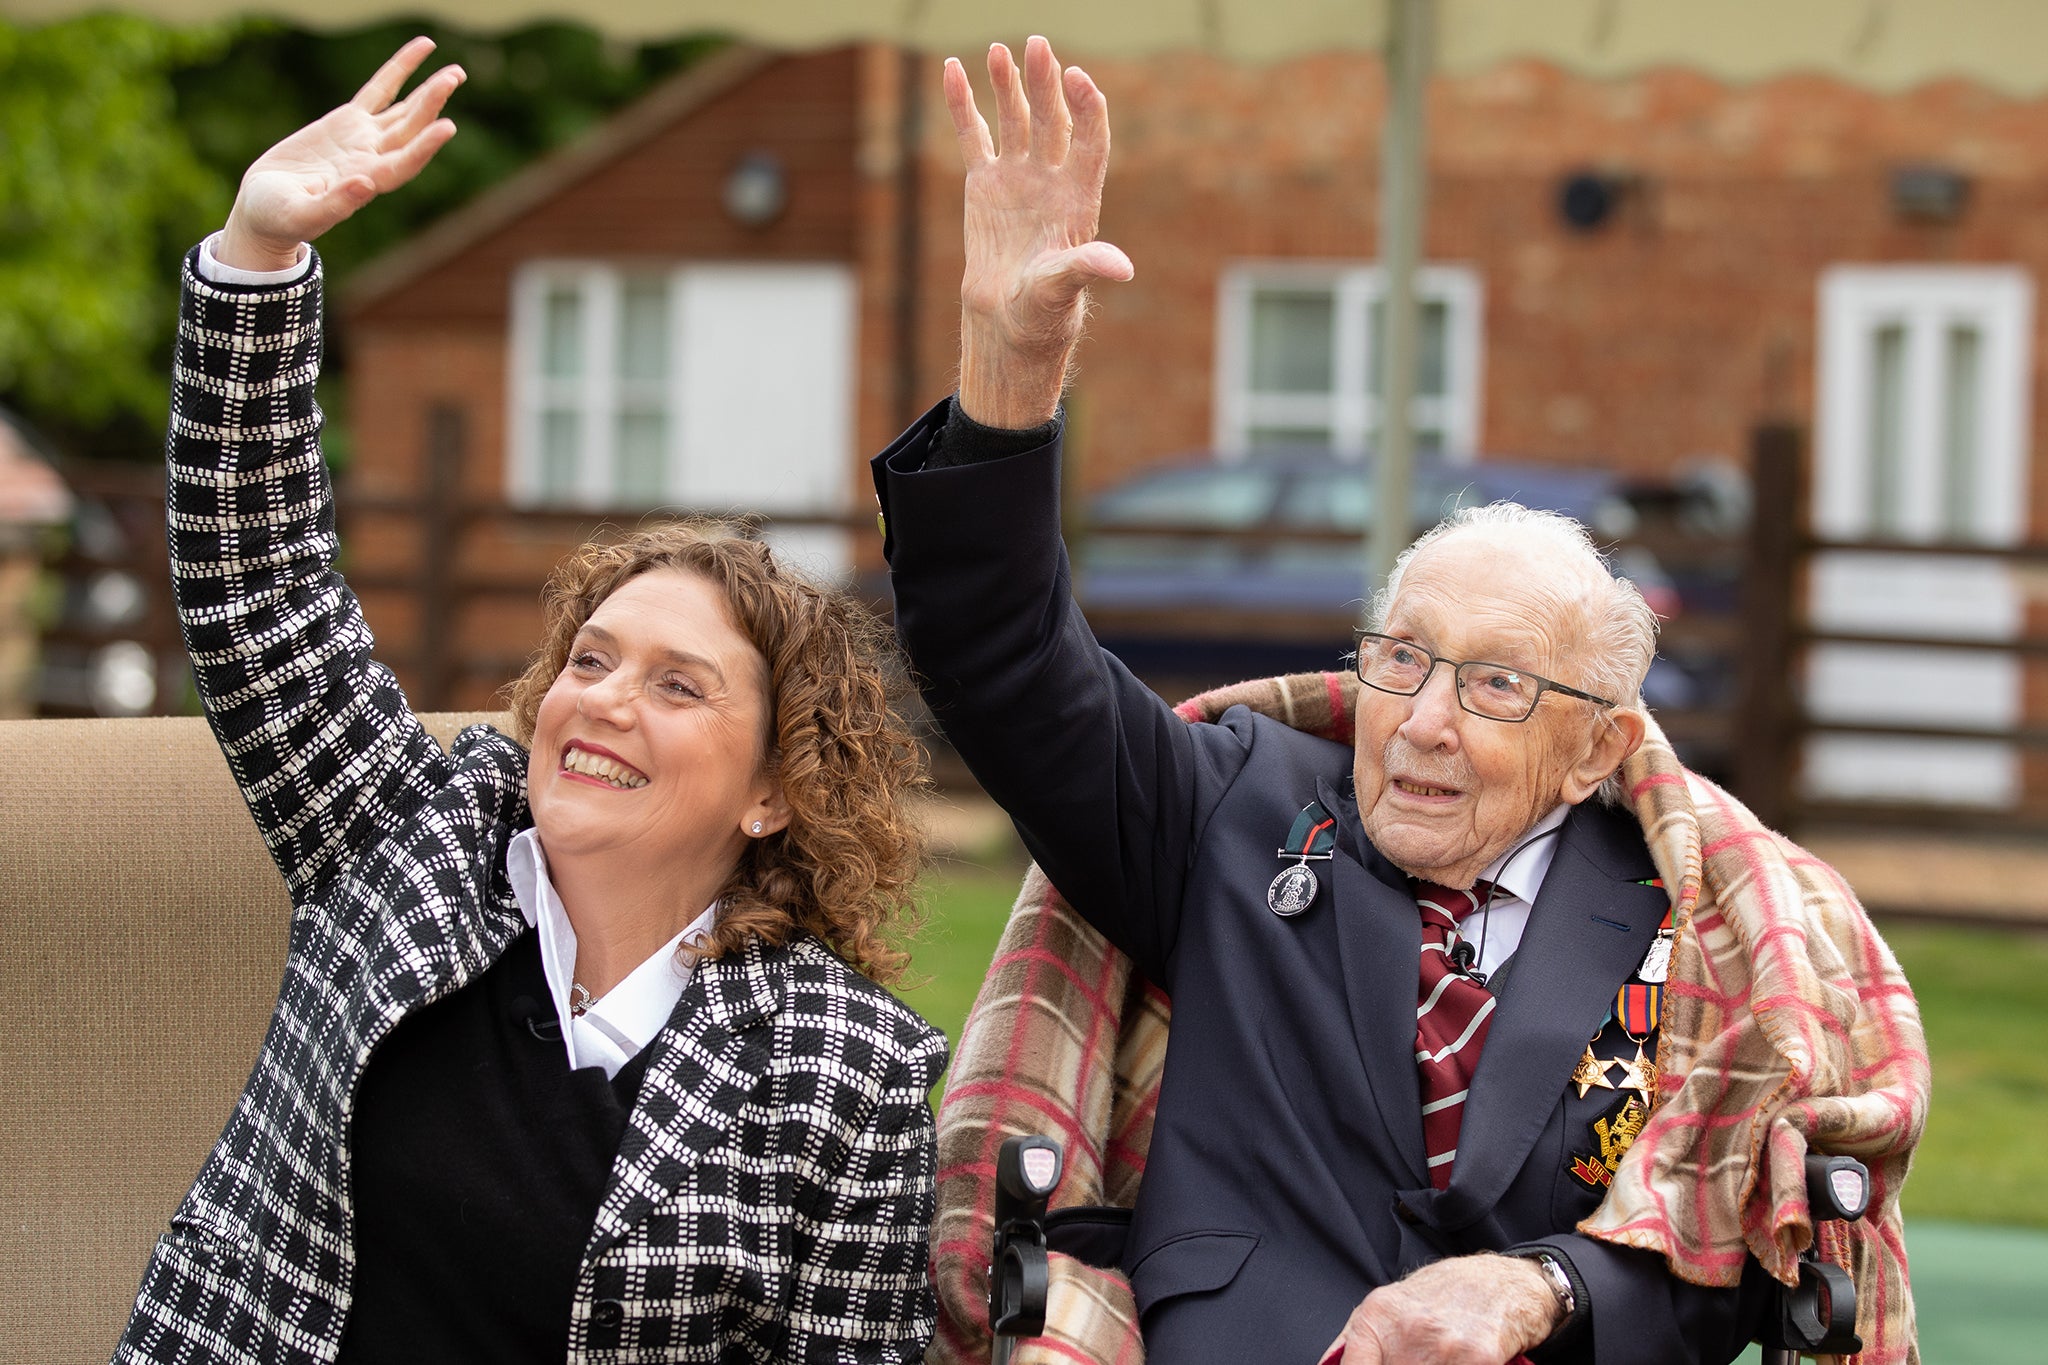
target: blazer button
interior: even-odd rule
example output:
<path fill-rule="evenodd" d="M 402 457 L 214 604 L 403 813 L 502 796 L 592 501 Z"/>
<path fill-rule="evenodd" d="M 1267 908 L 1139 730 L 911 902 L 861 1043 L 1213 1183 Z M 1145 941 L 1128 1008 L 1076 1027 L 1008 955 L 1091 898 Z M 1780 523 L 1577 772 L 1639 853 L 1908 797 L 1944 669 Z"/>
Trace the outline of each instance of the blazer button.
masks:
<path fill-rule="evenodd" d="M 625 1314 L 623 1304 L 615 1299 L 600 1299 L 593 1304 L 591 1312 L 591 1321 L 598 1326 L 608 1328 L 615 1328 L 623 1322 Z"/>
<path fill-rule="evenodd" d="M 1396 1199 L 1394 1203 L 1394 1212 L 1397 1219 L 1404 1224 L 1411 1226 L 1418 1226 L 1422 1223 L 1420 1216 L 1402 1200 Z"/>

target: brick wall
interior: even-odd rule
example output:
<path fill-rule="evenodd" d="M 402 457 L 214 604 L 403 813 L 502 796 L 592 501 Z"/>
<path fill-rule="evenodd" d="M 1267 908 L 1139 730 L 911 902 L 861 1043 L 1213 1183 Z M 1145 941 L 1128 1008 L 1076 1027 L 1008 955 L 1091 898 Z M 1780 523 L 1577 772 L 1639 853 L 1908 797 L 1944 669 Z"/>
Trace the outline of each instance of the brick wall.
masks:
<path fill-rule="evenodd" d="M 1741 459 L 1758 420 L 1813 417 L 1818 275 L 1832 263 L 1995 262 L 2048 267 L 2048 101 L 2011 102 L 1953 82 L 1886 97 L 1799 76 L 1734 90 L 1681 70 L 1598 84 L 1523 62 L 1433 85 L 1428 112 L 1431 153 L 1427 259 L 1472 266 L 1485 287 L 1482 454 L 1591 463 L 1653 475 L 1701 454 Z M 511 271 L 540 254 L 848 260 L 861 272 L 857 462 L 896 431 L 906 412 L 900 373 L 902 59 L 885 49 L 862 49 L 784 59 L 352 321 L 355 486 L 392 494 L 417 487 L 426 406 L 457 401 L 471 414 L 471 487 L 481 495 L 502 487 L 504 340 Z M 1099 63 L 1086 63 L 1111 98 L 1116 140 L 1102 231 L 1134 256 L 1138 280 L 1101 293 L 1070 402 L 1075 487 L 1096 489 L 1136 468 L 1211 445 L 1218 275 L 1250 257 L 1370 260 L 1377 251 L 1378 135 L 1385 90 L 1371 56 L 1326 55 L 1255 69 L 1193 57 Z M 960 166 L 933 59 L 923 60 L 915 225 L 915 400 L 937 399 L 953 384 L 960 263 Z M 732 226 L 715 202 L 724 171 L 741 152 L 768 144 L 785 156 L 793 193 L 788 213 L 766 231 Z M 1888 170 L 1917 161 L 1940 162 L 1972 177 L 1970 205 L 1952 226 L 1903 223 L 1888 203 Z M 1571 232 L 1554 209 L 1560 176 L 1586 166 L 1629 172 L 1644 186 L 1601 231 Z M 418 537 L 366 525 L 352 548 L 358 563 L 405 564 Z M 2039 370 L 2048 360 L 2048 305 L 2036 309 L 2034 447 L 2048 449 Z M 547 561 L 559 545 L 475 547 L 492 563 Z M 400 630 L 400 606 L 367 594 L 373 625 Z M 2048 526 L 2048 478 L 2034 478 L 2033 526 Z M 492 632 L 520 633 L 508 616 Z"/>
<path fill-rule="evenodd" d="M 1474 266 L 1485 285 L 1483 453 L 1591 463 L 1654 474 L 1696 454 L 1744 455 L 1749 428 L 1762 417 L 1812 418 L 1818 275 L 1831 264 L 1858 262 L 2001 262 L 2048 268 L 2048 101 L 2012 102 L 1951 82 L 1886 97 L 1799 76 L 1734 90 L 1680 70 L 1597 84 L 1524 62 L 1434 85 L 1429 103 L 1430 193 L 1426 259 Z M 1102 293 L 1073 396 L 1084 426 L 1081 477 L 1094 488 L 1136 467 L 1211 444 L 1217 277 L 1234 260 L 1275 257 L 1371 259 L 1377 252 L 1378 140 L 1385 93 L 1374 58 L 1328 54 L 1260 69 L 1197 59 L 1084 63 L 1110 96 L 1115 138 L 1102 232 L 1134 256 L 1138 280 Z M 928 346 L 940 346 L 954 326 L 941 300 L 958 279 L 958 162 L 941 109 L 927 122 Z M 1889 207 L 1888 172 L 1896 163 L 1944 163 L 1973 178 L 1970 205 L 1953 226 L 1902 222 Z M 1569 231 L 1554 209 L 1560 177 L 1591 166 L 1640 175 L 1645 189 L 1599 232 Z M 2048 479 L 2035 480 L 2035 522 L 2048 522 Z M 2036 392 L 2035 441 L 2048 434 L 2048 407 Z M 2048 335 L 2036 335 L 2035 367 L 2048 363 Z"/>

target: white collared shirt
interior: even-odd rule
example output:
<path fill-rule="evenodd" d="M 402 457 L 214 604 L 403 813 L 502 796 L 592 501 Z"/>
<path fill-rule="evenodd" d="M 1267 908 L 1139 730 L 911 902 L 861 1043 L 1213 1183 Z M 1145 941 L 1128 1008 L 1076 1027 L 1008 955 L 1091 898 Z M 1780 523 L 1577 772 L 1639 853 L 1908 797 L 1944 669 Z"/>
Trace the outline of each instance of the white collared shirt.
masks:
<path fill-rule="evenodd" d="M 514 837 L 507 848 L 506 870 L 525 922 L 538 929 L 543 966 L 571 1068 L 600 1066 L 609 1079 L 654 1038 L 666 1024 L 693 973 L 694 957 L 678 951 L 684 944 L 708 940 L 719 908 L 716 902 L 640 964 L 604 996 L 591 1002 L 581 1015 L 573 1015 L 570 1000 L 577 950 L 576 934 L 548 874 L 545 854 L 535 830 L 529 828 Z"/>
<path fill-rule="evenodd" d="M 305 242 L 299 245 L 297 262 L 293 266 L 277 271 L 250 271 L 227 265 L 218 259 L 216 249 L 224 234 L 223 230 L 210 234 L 201 244 L 198 262 L 198 274 L 212 283 L 251 286 L 275 286 L 293 283 L 306 274 L 310 267 L 311 253 Z"/>
<path fill-rule="evenodd" d="M 1476 969 L 1490 977 L 1519 946 L 1526 930 L 1529 914 L 1549 870 L 1558 841 L 1557 831 L 1571 810 L 1570 804 L 1560 803 L 1518 839 L 1514 845 L 1480 874 L 1480 879 L 1495 883 L 1496 893 L 1483 911 L 1467 917 L 1460 934 L 1478 950 Z"/>

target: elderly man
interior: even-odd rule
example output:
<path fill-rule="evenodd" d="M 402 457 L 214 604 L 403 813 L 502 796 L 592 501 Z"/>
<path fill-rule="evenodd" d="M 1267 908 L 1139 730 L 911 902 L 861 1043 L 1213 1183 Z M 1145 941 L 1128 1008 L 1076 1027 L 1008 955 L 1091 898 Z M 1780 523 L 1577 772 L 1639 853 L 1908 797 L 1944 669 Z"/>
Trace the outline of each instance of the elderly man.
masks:
<path fill-rule="evenodd" d="M 1754 1264 L 1726 1289 L 1682 1283 L 1658 1256 L 1577 1233 L 1654 1101 L 1657 991 L 1671 943 L 1670 906 L 1635 818 L 1596 797 L 1646 734 L 1638 688 L 1653 653 L 1654 619 L 1630 584 L 1612 577 L 1575 522 L 1506 505 L 1463 515 L 1410 547 L 1357 643 L 1355 743 L 1334 744 L 1237 707 L 1213 725 L 1187 725 L 1097 646 L 1071 597 L 1058 524 L 1059 398 L 1091 283 L 1130 278 L 1129 258 L 1094 237 L 1109 147 L 1106 103 L 1092 82 L 1032 38 L 1021 70 L 1000 45 L 990 52 L 1001 154 L 955 61 L 944 84 L 968 168 L 961 388 L 875 460 L 902 635 L 944 729 L 1070 903 L 1173 997 L 1173 1027 L 1147 1165 L 1125 1256 L 1150 1358 L 1168 1363 L 1320 1360 L 1341 1345 L 1347 1365 L 1434 1361 L 1498 1365 L 1519 1353 L 1608 1364 L 1732 1360 L 1757 1325 L 1768 1285 Z"/>

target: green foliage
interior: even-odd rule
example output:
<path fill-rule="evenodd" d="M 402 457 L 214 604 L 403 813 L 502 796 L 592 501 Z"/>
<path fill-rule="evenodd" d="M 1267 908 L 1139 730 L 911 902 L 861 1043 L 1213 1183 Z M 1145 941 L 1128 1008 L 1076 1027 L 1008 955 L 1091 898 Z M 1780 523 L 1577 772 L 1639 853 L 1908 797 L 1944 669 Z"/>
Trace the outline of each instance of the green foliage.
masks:
<path fill-rule="evenodd" d="M 170 70 L 206 56 L 224 35 L 177 33 L 134 18 L 99 15 L 28 30 L 0 24 L 0 311 L 0 393 L 58 428 L 106 422 L 121 415 L 145 413 L 159 423 L 167 400 L 167 379 L 154 359 L 175 318 L 175 277 L 166 261 L 166 243 L 190 236 L 226 212 L 227 184 L 196 157 L 176 122 Z"/>
<path fill-rule="evenodd" d="M 100 15 L 31 29 L 0 23 L 0 403 L 16 407 L 72 452 L 153 457 L 163 427 L 179 258 L 224 220 L 242 171 L 265 148 L 348 98 L 407 37 L 426 31 L 441 44 L 431 63 L 460 62 L 471 78 L 448 108 L 462 132 L 413 185 L 373 204 L 321 241 L 330 286 L 343 284 L 353 270 L 536 157 L 582 133 L 720 41 L 700 38 L 643 46 L 611 43 L 587 28 L 548 24 L 493 38 L 460 34 L 417 23 L 390 23 L 339 34 L 308 33 L 261 20 L 188 32 L 125 16 Z M 346 367 L 344 345 L 330 352 L 329 369 Z"/>
<path fill-rule="evenodd" d="M 324 237 L 319 247 L 331 282 L 344 281 L 353 270 L 537 157 L 584 132 L 719 42 L 704 37 L 643 46 L 610 42 L 591 29 L 552 23 L 489 38 L 405 20 L 344 33 L 316 34 L 258 21 L 247 24 L 211 59 L 191 64 L 174 75 L 179 119 L 200 158 L 236 183 L 243 168 L 275 141 L 352 97 L 371 73 L 409 37 L 424 32 L 438 43 L 420 75 L 456 62 L 469 77 L 447 107 L 460 132 L 413 184 L 371 205 Z"/>

